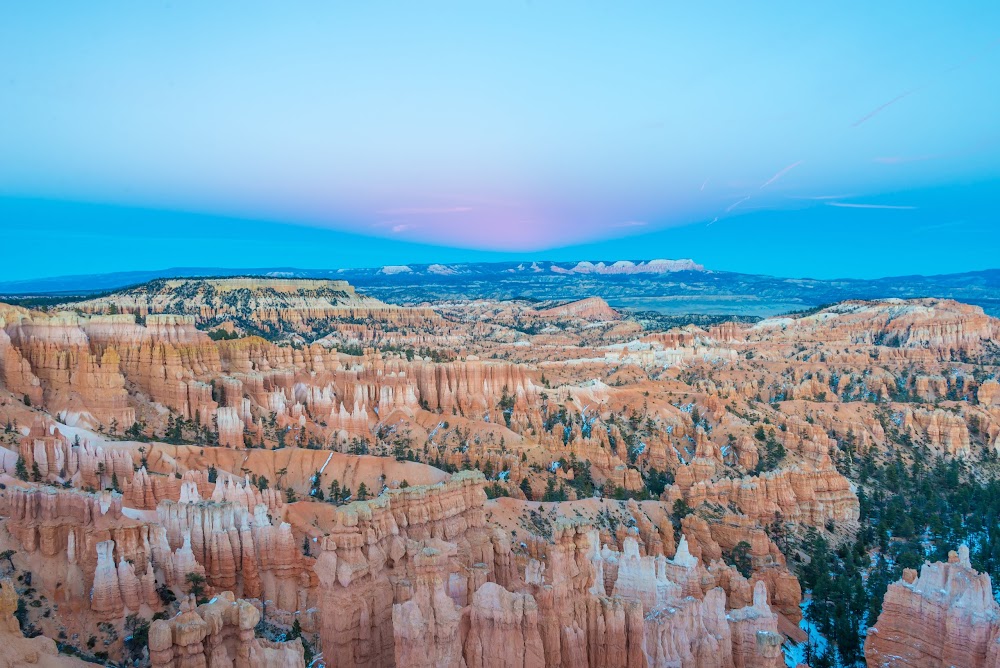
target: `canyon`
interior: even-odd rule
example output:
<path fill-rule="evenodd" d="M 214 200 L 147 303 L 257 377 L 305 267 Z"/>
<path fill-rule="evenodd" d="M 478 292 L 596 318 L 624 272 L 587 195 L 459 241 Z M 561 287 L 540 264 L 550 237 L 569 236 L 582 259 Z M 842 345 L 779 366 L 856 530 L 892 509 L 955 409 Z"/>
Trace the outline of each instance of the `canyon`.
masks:
<path fill-rule="evenodd" d="M 986 531 L 970 551 L 973 536 L 928 532 L 921 557 L 952 551 L 942 562 L 912 563 L 911 537 L 885 528 L 899 476 L 952 467 L 958 485 L 1000 480 L 999 322 L 975 306 L 939 299 L 849 301 L 781 317 L 662 328 L 594 296 L 570 302 L 452 298 L 411 305 L 391 304 L 361 293 L 344 280 L 241 277 L 159 280 L 108 294 L 41 308 L 0 304 L 0 603 L 11 664 L 201 666 L 539 666 L 747 668 L 792 665 L 997 666 L 999 630 Z M 827 585 L 814 570 L 828 555 L 866 583 L 887 578 L 868 619 L 854 619 L 857 648 L 827 632 L 817 612 Z M 702 270 L 690 265 L 580 265 L 574 274 L 625 275 Z"/>

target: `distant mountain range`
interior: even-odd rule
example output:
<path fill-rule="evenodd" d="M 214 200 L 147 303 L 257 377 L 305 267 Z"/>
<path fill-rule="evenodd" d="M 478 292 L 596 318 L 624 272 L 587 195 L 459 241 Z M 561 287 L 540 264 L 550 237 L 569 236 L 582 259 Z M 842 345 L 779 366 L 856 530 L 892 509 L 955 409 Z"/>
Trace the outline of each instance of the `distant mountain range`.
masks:
<path fill-rule="evenodd" d="M 683 270 L 704 271 L 704 267 L 689 259 L 673 260 L 655 259 L 635 262 L 626 260 L 610 262 L 509 262 L 487 263 L 391 265 L 381 267 L 327 270 L 284 267 L 270 268 L 237 268 L 179 267 L 157 270 L 62 276 L 14 281 L 0 281 L 0 295 L 86 295 L 136 285 L 160 278 L 219 277 L 234 276 L 263 276 L 297 278 L 333 278 L 349 280 L 353 277 L 394 276 L 418 277 L 423 276 L 487 276 L 500 273 L 534 275 L 547 272 L 566 275 L 580 274 L 613 275 L 670 273 Z"/>
<path fill-rule="evenodd" d="M 832 279 L 787 278 L 709 270 L 690 260 L 517 262 L 406 265 L 359 269 L 318 270 L 290 268 L 175 268 L 153 271 L 124 272 L 0 282 L 0 297 L 48 296 L 69 298 L 110 291 L 160 278 L 223 276 L 264 276 L 294 278 L 345 279 L 365 293 L 388 302 L 406 304 L 455 299 L 495 299 L 570 300 L 599 295 L 616 308 L 667 313 L 767 315 L 800 310 L 847 299 L 904 298 L 930 297 L 949 298 L 981 306 L 991 315 L 1000 315 L 1000 269 L 931 276 L 914 275 L 873 279 Z"/>

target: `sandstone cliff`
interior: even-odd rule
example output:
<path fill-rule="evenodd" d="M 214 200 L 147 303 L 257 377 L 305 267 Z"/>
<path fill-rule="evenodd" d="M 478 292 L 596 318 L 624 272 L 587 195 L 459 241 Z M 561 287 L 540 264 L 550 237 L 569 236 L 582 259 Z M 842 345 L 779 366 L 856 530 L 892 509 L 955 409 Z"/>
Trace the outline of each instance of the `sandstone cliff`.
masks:
<path fill-rule="evenodd" d="M 304 668 L 303 648 L 299 640 L 282 643 L 272 643 L 254 638 L 254 629 L 261 617 L 260 611 L 249 602 L 235 597 L 229 592 L 222 592 L 210 602 L 196 607 L 192 598 L 182 601 L 179 614 L 172 619 L 154 621 L 149 630 L 149 644 L 151 664 L 154 668 L 172 668 L 182 666 L 204 666 L 208 668 L 239 666 L 250 668 Z"/>
<path fill-rule="evenodd" d="M 952 552 L 947 563 L 925 563 L 919 574 L 909 568 L 904 572 L 902 580 L 889 586 L 877 623 L 869 629 L 864 649 L 869 668 L 959 666 L 970 668 L 994 668 L 1000 664 L 1000 607 L 994 599 L 989 575 L 977 573 L 970 564 L 968 547 L 962 545 L 957 553 Z"/>
<path fill-rule="evenodd" d="M 56 644 L 52 639 L 42 636 L 27 638 L 23 636 L 17 620 L 14 615 L 18 605 L 18 596 L 11 579 L 0 580 L 0 665 L 11 668 L 24 668 L 35 665 L 39 668 L 71 668 L 97 665 L 71 657 L 59 655 Z"/>

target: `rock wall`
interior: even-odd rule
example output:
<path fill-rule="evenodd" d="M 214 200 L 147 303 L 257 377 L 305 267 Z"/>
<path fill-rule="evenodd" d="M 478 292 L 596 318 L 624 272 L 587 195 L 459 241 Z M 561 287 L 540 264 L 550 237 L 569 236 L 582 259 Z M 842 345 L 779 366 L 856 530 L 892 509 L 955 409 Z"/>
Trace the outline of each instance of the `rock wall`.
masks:
<path fill-rule="evenodd" d="M 493 553 L 495 538 L 485 525 L 483 478 L 478 472 L 460 472 L 444 483 L 389 491 L 373 501 L 353 503 L 337 510 L 335 526 L 323 540 L 315 569 L 321 583 L 319 603 L 322 617 L 321 639 L 326 659 L 340 666 L 391 666 L 395 659 L 393 632 L 393 603 L 404 603 L 412 598 L 416 575 L 414 558 L 424 552 L 423 541 L 436 539 L 452 543 L 455 551 L 448 554 L 447 585 L 450 592 L 464 592 L 463 598 L 488 579 L 508 580 L 514 576 L 511 564 Z"/>
<path fill-rule="evenodd" d="M 157 508 L 158 523 L 153 532 L 152 541 L 156 549 L 158 565 L 162 565 L 167 583 L 174 586 L 184 586 L 188 572 L 199 572 L 205 576 L 208 584 L 216 589 L 241 592 L 243 596 L 271 601 L 277 609 L 288 612 L 309 609 L 309 596 L 314 586 L 308 564 L 287 523 L 272 521 L 264 504 L 256 504 L 251 514 L 242 502 L 203 502 L 195 497 L 180 502 L 162 501 Z"/>
<path fill-rule="evenodd" d="M 273 643 L 255 638 L 254 630 L 261 617 L 260 611 L 248 601 L 235 598 L 231 592 L 221 592 L 208 603 L 196 607 L 193 597 L 182 601 L 180 612 L 172 619 L 154 621 L 149 630 L 150 665 L 154 668 L 179 668 L 191 666 L 203 666 L 207 668 L 305 668 L 303 646 L 298 639 L 282 643 Z"/>
<path fill-rule="evenodd" d="M 995 668 L 1000 665 L 1000 607 L 994 599 L 989 574 L 975 572 L 970 564 L 968 547 L 962 545 L 957 553 L 951 552 L 947 563 L 925 563 L 919 574 L 909 568 L 904 572 L 902 580 L 890 585 L 884 598 L 882 611 L 875 625 L 869 629 L 865 645 L 865 656 L 869 668 L 961 666 L 965 668 Z"/>
<path fill-rule="evenodd" d="M 4 578 L 0 583 L 0 665 L 15 668 L 22 666 L 36 666 L 40 668 L 68 668 L 99 665 L 60 655 L 55 641 L 44 636 L 24 638 L 14 614 L 18 605 L 18 596 L 13 583 L 10 579 Z"/>
<path fill-rule="evenodd" d="M 339 666 L 591 666 L 597 668 L 617 666 L 776 667 L 781 656 L 776 615 L 768 605 L 767 582 L 759 580 L 745 606 L 730 610 L 719 569 L 710 572 L 681 542 L 673 559 L 639 553 L 638 531 L 626 538 L 623 553 L 598 546 L 598 532 L 586 524 L 560 522 L 551 541 L 533 540 L 529 556 L 512 553 L 509 542 L 484 530 L 482 476 L 468 471 L 438 485 L 390 491 L 375 501 L 355 503 L 338 510 L 336 525 L 326 538 L 315 568 L 321 582 L 322 642 L 325 658 Z"/>
<path fill-rule="evenodd" d="M 790 520 L 820 526 L 828 519 L 846 522 L 857 522 L 859 515 L 859 504 L 848 480 L 836 470 L 828 456 L 823 455 L 818 465 L 807 462 L 756 476 L 695 482 L 688 469 L 678 470 L 677 484 L 664 491 L 664 499 L 670 503 L 682 497 L 692 508 L 706 502 L 728 507 L 731 503 L 744 515 L 765 525 L 770 523 L 778 513 Z"/>

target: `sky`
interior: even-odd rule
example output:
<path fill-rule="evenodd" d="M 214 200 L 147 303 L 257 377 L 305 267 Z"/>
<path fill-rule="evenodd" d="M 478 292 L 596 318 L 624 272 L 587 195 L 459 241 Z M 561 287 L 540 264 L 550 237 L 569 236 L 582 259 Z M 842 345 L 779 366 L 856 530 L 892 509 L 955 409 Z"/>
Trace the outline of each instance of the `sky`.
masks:
<path fill-rule="evenodd" d="M 710 268 L 818 278 L 957 272 L 1000 266 L 996 199 L 1000 179 L 1000 3 L 605 2 L 146 2 L 58 3 L 42 1 L 0 4 L 0 280 L 181 266 L 326 268 L 513 259 L 600 260 L 690 257 Z"/>

